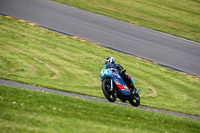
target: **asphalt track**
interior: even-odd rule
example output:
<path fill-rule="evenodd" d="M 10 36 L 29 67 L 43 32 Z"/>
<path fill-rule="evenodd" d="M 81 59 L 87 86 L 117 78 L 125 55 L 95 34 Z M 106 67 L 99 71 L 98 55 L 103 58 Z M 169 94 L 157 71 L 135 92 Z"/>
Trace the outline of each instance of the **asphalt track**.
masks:
<path fill-rule="evenodd" d="M 200 76 L 200 43 L 198 43 L 177 37 L 145 28 L 127 23 L 96 14 L 51 1 L 47 0 L 0 0 L 0 13 L 4 14 L 20 19 L 35 23 L 46 28 L 52 29 L 56 31 L 75 36 L 91 41 L 102 44 L 103 46 L 141 57 L 149 60 L 157 62 L 163 66 L 168 67 L 175 70 L 182 71 L 195 75 Z"/>
<path fill-rule="evenodd" d="M 30 89 L 34 90 L 47 92 L 50 93 L 54 93 L 67 96 L 83 99 L 88 100 L 100 102 L 106 103 L 113 104 L 121 106 L 133 106 L 129 104 L 128 103 L 116 102 L 110 102 L 105 99 L 98 98 L 94 97 L 87 96 L 73 93 L 66 92 L 45 88 L 34 86 L 29 85 L 16 82 L 12 81 L 11 81 L 0 79 L 0 85 L 4 85 L 17 87 L 21 88 Z M 164 113 L 170 115 L 172 115 L 178 117 L 189 118 L 193 119 L 200 120 L 200 117 L 198 116 L 190 115 L 174 112 L 158 109 L 142 106 L 138 106 L 140 107 L 133 107 L 136 109 L 140 109 L 144 110 L 151 111 L 159 113 Z"/>

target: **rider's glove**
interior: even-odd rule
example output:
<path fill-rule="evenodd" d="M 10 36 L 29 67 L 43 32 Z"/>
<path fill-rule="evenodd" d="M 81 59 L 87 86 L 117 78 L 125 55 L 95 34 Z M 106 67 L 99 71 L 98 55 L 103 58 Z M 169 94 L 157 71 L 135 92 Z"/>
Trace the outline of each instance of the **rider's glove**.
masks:
<path fill-rule="evenodd" d="M 120 72 L 120 76 L 122 74 L 125 74 L 126 70 L 124 67 Z"/>

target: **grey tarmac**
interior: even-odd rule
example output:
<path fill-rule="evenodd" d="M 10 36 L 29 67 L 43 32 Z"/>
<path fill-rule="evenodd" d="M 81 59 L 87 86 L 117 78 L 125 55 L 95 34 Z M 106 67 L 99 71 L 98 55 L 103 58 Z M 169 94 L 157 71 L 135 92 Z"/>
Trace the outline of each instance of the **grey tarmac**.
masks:
<path fill-rule="evenodd" d="M 99 43 L 106 47 L 132 54 L 149 60 L 157 62 L 163 66 L 176 70 L 186 72 L 200 77 L 200 43 L 195 42 L 160 32 L 152 30 L 135 25 L 120 21 L 107 17 L 98 14 L 92 13 L 72 7 L 48 0 L 0 0 L 0 13 L 4 14 L 20 19 L 35 23 L 41 26 L 57 31 L 75 36 L 94 42 Z"/>
<path fill-rule="evenodd" d="M 178 117 L 189 118 L 193 119 L 200 120 L 200 116 L 197 116 L 185 114 L 174 112 L 158 109 L 144 106 L 134 107 L 131 105 L 127 103 L 117 102 L 110 102 L 105 99 L 94 97 L 83 95 L 67 92 L 60 91 L 56 90 L 49 89 L 47 88 L 39 87 L 31 85 L 29 85 L 12 81 L 1 79 L 0 80 L 0 85 L 3 85 L 16 87 L 21 88 L 30 89 L 38 91 L 44 91 L 49 93 L 53 93 L 67 96 L 72 97 L 77 97 L 81 99 L 89 100 L 94 101 L 101 102 L 109 104 L 114 104 L 120 106 L 131 106 L 135 109 L 138 109 L 150 111 L 160 113 L 162 113 L 175 116 Z"/>

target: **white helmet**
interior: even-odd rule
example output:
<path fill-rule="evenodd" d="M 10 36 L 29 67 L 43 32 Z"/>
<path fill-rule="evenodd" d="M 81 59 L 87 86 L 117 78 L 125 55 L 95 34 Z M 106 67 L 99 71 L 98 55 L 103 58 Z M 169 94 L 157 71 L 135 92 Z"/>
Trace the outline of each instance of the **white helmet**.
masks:
<path fill-rule="evenodd" d="M 115 61 L 113 57 L 108 57 L 107 59 L 106 57 L 105 64 L 105 65 L 108 64 L 115 64 Z"/>

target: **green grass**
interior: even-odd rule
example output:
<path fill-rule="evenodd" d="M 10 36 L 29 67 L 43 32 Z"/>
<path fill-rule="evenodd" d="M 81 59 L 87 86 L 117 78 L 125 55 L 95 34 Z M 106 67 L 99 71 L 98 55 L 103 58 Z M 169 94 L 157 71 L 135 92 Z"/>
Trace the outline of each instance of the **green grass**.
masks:
<path fill-rule="evenodd" d="M 176 117 L 164 114 L 141 110 L 130 107 L 124 107 L 91 101 L 82 100 L 78 99 L 55 94 L 44 93 L 40 91 L 35 91 L 5 86 L 0 86 L 0 133 L 27 132 L 38 132 L 36 133 L 45 132 L 66 132 L 76 132 L 83 133 L 81 132 L 93 133 L 110 132 L 108 133 L 117 132 L 127 132 L 125 133 L 134 132 L 175 132 L 196 133 L 200 131 L 200 121 L 196 120 Z"/>
<path fill-rule="evenodd" d="M 95 45 L 86 42 L 82 42 L 76 39 L 66 36 L 44 29 L 26 24 L 13 19 L 10 19 L 0 15 L 0 78 L 2 78 L 35 85 L 48 87 L 50 88 L 93 96 L 98 97 L 105 98 L 101 89 L 100 72 L 104 64 L 105 59 L 110 56 L 114 57 L 117 63 L 119 63 L 127 69 L 127 74 L 130 74 L 136 81 L 135 86 L 141 89 L 140 93 L 141 97 L 141 105 L 147 106 L 185 113 L 189 114 L 198 115 L 200 116 L 200 99 L 199 94 L 200 80 L 184 75 L 140 59 L 130 56 Z"/>
<path fill-rule="evenodd" d="M 195 41 L 200 42 L 200 6 L 200 2 L 196 0 L 166 0 L 168 1 L 160 0 L 104 0 L 52 0 L 62 3 L 79 8 L 96 13 L 100 14 L 120 20 L 152 29 L 160 31 L 177 36 Z"/>

